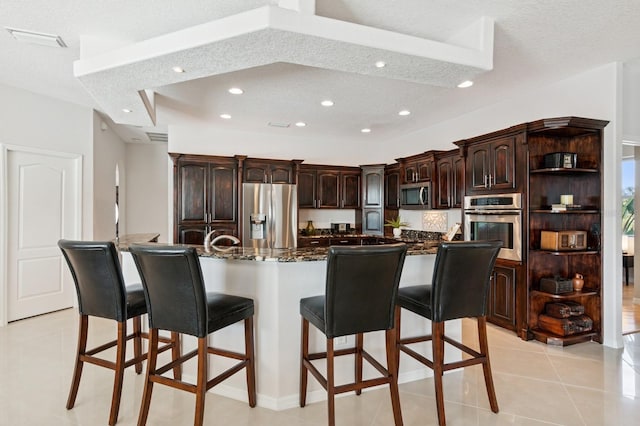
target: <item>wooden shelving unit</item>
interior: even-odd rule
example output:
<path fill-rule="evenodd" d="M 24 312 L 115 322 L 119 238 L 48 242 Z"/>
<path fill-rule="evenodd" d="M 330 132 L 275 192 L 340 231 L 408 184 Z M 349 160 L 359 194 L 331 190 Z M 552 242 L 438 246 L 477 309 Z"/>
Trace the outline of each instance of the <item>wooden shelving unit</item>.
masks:
<path fill-rule="evenodd" d="M 601 313 L 602 279 L 601 233 L 602 225 L 602 151 L 603 131 L 606 121 L 568 117 L 529 123 L 527 137 L 529 162 L 528 193 L 527 283 L 528 291 L 528 332 L 531 337 L 546 343 L 562 346 L 590 340 L 602 342 L 602 317 Z M 546 302 L 574 301 L 583 305 L 587 316 L 594 322 L 591 331 L 561 336 L 539 328 L 538 316 L 543 312 Z M 541 230 L 578 230 L 587 232 L 587 246 L 585 250 L 558 251 L 540 250 Z M 548 277 L 560 277 L 569 279 L 577 273 L 584 275 L 585 283 L 583 291 L 560 294 L 553 294 L 539 290 L 540 279 Z M 544 168 L 544 155 L 558 152 L 577 153 L 577 163 L 575 168 Z M 559 203 L 561 194 L 572 194 L 575 204 L 584 207 L 563 211 L 550 211 L 550 205 Z"/>

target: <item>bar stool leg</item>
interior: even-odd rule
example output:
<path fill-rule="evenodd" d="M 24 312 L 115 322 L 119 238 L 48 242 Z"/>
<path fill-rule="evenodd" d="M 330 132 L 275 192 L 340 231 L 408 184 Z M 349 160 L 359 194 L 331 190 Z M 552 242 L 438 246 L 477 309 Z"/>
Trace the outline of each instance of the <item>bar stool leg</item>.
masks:
<path fill-rule="evenodd" d="M 76 354 L 76 359 L 72 383 L 68 397 L 66 408 L 69 409 L 73 408 L 76 399 L 84 363 L 81 359 L 81 356 L 84 356 L 86 352 L 88 329 L 88 316 L 80 314 L 79 317 L 79 325 L 78 344 Z"/>
<path fill-rule="evenodd" d="M 178 360 L 181 356 L 180 338 L 180 334 L 176 332 L 171 332 L 170 337 L 171 335 L 172 347 L 172 360 Z M 173 374 L 175 380 L 182 380 L 182 362 L 173 367 Z"/>
<path fill-rule="evenodd" d="M 246 375 L 248 394 L 248 399 L 250 407 L 255 407 L 257 400 L 256 396 L 255 371 L 254 335 L 253 320 L 253 316 L 244 320 L 245 330 L 245 355 L 247 360 L 246 369 Z"/>
<path fill-rule="evenodd" d="M 356 342 L 355 365 L 355 384 L 362 384 L 363 364 L 363 357 L 362 353 L 363 349 L 364 333 L 356 333 Z M 356 390 L 356 395 L 361 395 L 362 391 L 361 389 Z"/>
<path fill-rule="evenodd" d="M 308 371 L 305 365 L 305 362 L 308 358 L 309 334 L 309 322 L 302 316 L 301 329 L 301 350 L 300 373 L 300 407 L 304 407 L 306 404 L 307 383 L 308 375 Z"/>
<path fill-rule="evenodd" d="M 445 426 L 446 424 L 443 390 L 443 375 L 444 353 L 444 322 L 432 322 L 432 334 L 433 366 L 437 411 L 440 426 Z"/>
<path fill-rule="evenodd" d="M 196 397 L 195 415 L 194 422 L 194 426 L 199 426 L 203 425 L 205 397 L 207 384 L 208 370 L 208 344 L 207 337 L 198 338 L 198 365 L 197 372 Z"/>
<path fill-rule="evenodd" d="M 486 326 L 486 317 L 477 317 L 480 352 L 485 358 L 483 365 L 483 369 L 486 387 L 489 400 L 492 412 L 498 413 L 499 409 L 495 392 L 490 363 L 488 349 L 488 344 Z"/>
<path fill-rule="evenodd" d="M 396 340 L 395 344 L 396 344 L 395 358 L 396 378 L 398 377 L 399 373 L 400 348 L 401 332 L 401 308 L 398 304 L 395 307 L 395 314 L 394 312 L 395 317 L 394 322 L 395 322 L 394 329 L 396 330 L 395 335 Z"/>
<path fill-rule="evenodd" d="M 146 425 L 151 399 L 153 388 L 153 381 L 150 380 L 150 377 L 155 374 L 158 352 L 158 329 L 149 329 L 149 335 L 147 367 L 144 390 L 138 422 L 138 426 Z"/>
<path fill-rule="evenodd" d="M 327 374 L 328 410 L 328 422 L 329 426 L 335 426 L 335 393 L 334 370 L 334 345 L 333 338 L 327 338 L 327 356 L 326 360 Z"/>
<path fill-rule="evenodd" d="M 397 378 L 397 366 L 395 365 L 398 351 L 397 340 L 396 335 L 398 331 L 394 328 L 386 331 L 386 345 L 387 365 L 388 373 L 390 377 L 390 383 L 389 383 L 394 419 L 395 426 L 402 426 L 403 424 Z"/>
<path fill-rule="evenodd" d="M 133 342 L 134 346 L 134 358 L 140 358 L 142 354 L 141 320 L 141 316 L 137 316 L 132 319 L 134 336 Z M 135 372 L 139 375 L 142 371 L 142 361 L 135 363 Z"/>
<path fill-rule="evenodd" d="M 115 373 L 111 407 L 108 425 L 114 425 L 117 421 L 124 375 L 124 369 L 126 350 L 127 325 L 126 321 L 118 322 L 117 343 L 116 354 Z"/>

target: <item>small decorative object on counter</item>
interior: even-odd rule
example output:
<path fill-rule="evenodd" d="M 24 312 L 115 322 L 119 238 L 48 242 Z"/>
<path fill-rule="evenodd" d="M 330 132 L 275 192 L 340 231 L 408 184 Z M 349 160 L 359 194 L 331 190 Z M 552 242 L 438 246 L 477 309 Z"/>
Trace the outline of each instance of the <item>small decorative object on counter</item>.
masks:
<path fill-rule="evenodd" d="M 402 232 L 400 228 L 405 227 L 409 225 L 407 222 L 402 222 L 400 216 L 395 217 L 397 218 L 387 220 L 384 226 L 387 227 L 392 227 L 393 229 L 393 236 L 396 238 L 400 238 Z"/>
<path fill-rule="evenodd" d="M 306 230 L 306 234 L 307 236 L 311 236 L 315 235 L 315 228 L 313 224 L 313 221 L 309 220 L 305 229 Z"/>
<path fill-rule="evenodd" d="M 584 278 L 582 274 L 576 273 L 573 279 L 572 278 L 573 287 L 574 291 L 578 292 L 582 291 L 584 284 Z"/>

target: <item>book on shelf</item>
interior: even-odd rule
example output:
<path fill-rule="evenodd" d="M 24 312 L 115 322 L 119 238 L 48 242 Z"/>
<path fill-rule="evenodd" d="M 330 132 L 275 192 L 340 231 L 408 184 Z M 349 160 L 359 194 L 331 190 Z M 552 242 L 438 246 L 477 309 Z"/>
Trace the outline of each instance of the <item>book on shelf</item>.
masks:
<path fill-rule="evenodd" d="M 558 212 L 565 211 L 567 210 L 567 206 L 564 204 L 552 204 L 551 207 L 551 211 L 554 212 Z"/>

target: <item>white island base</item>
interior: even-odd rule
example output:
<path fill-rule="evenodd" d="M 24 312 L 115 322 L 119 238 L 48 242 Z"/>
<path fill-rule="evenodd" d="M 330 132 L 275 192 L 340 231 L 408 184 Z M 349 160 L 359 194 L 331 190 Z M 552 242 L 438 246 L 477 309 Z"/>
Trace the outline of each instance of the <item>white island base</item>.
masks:
<path fill-rule="evenodd" d="M 325 289 L 326 261 L 282 262 L 220 259 L 200 256 L 201 264 L 207 290 L 237 295 L 255 299 L 255 333 L 257 405 L 277 411 L 299 406 L 300 325 L 299 300 L 305 297 L 323 294 Z M 400 287 L 430 283 L 436 255 L 416 255 L 406 257 Z M 243 323 L 239 322 L 209 336 L 211 344 L 240 352 L 244 351 L 244 336 Z M 212 392 L 238 400 L 247 401 L 246 378 L 244 370 L 211 389 Z M 403 383 L 432 376 L 432 371 L 403 353 L 400 362 L 399 382 Z M 431 326 L 429 321 L 403 309 L 402 318 L 402 337 L 430 334 Z M 384 332 L 365 333 L 364 348 L 382 364 L 386 365 Z M 354 378 L 354 356 L 343 356 L 336 359 L 335 369 L 336 384 L 352 382 Z M 139 277 L 130 253 L 122 252 L 123 274 L 127 283 L 140 282 Z M 326 392 L 314 378 L 309 375 L 307 403 L 326 399 Z M 325 351 L 326 337 L 314 327 L 310 327 L 310 351 L 317 352 Z M 234 361 L 210 355 L 210 376 L 228 368 Z M 461 339 L 461 320 L 447 322 L 447 335 L 455 339 Z M 185 365 L 183 374 L 186 381 L 195 382 L 196 362 L 190 362 Z M 196 339 L 190 336 L 183 336 L 183 353 L 196 348 Z M 354 346 L 354 336 L 334 340 L 336 348 Z M 430 341 L 413 345 L 421 353 L 431 354 Z M 364 378 L 375 377 L 379 373 L 364 361 Z M 447 360 L 460 359 L 459 353 L 447 354 Z M 323 372 L 321 361 L 316 361 Z"/>

